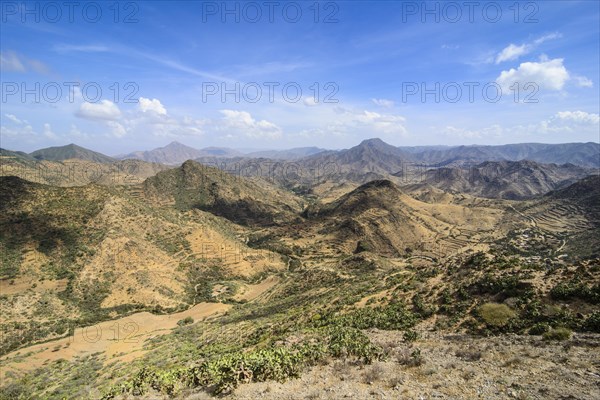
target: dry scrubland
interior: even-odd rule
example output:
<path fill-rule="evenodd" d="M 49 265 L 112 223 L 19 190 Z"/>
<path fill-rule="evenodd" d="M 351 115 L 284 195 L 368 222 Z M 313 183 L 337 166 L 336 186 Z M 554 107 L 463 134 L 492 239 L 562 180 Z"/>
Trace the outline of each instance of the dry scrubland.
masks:
<path fill-rule="evenodd" d="M 471 190 L 454 181 L 445 185 L 437 181 L 406 182 L 374 162 L 383 150 L 372 143 L 343 155 L 347 162 L 340 168 L 341 180 L 312 182 L 312 187 L 256 178 L 245 179 L 190 161 L 177 168 L 139 161 L 125 176 L 113 163 L 96 163 L 114 175 L 110 182 L 83 174 L 64 182 L 59 174 L 31 177 L 39 163 L 50 169 L 77 162 L 13 160 L 2 170 L 0 198 L 0 246 L 2 257 L 0 288 L 2 399 L 159 398 L 203 399 L 218 396 L 240 399 L 437 398 L 460 399 L 594 399 L 600 397 L 600 246 L 599 177 L 590 177 L 541 196 L 552 183 L 524 186 L 487 185 L 485 191 Z M 360 157 L 369 172 L 358 173 L 353 156 Z M 548 179 L 563 177 L 564 170 L 552 170 Z M 538 179 L 537 165 L 529 165 L 532 180 Z"/>

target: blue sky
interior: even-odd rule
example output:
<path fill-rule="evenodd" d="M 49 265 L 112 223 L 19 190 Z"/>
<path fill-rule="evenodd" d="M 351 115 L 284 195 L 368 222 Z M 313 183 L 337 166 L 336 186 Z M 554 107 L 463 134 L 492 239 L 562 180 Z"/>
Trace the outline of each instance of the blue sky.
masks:
<path fill-rule="evenodd" d="M 525 142 L 547 142 L 599 141 L 600 1 L 483 2 L 471 9 L 467 2 L 360 2 L 356 1 L 314 2 L 232 2 L 83 2 L 71 9 L 63 2 L 2 2 L 1 49 L 2 113 L 1 147 L 27 151 L 43 147 L 74 143 L 112 155 L 162 146 L 174 140 L 196 147 L 219 146 L 238 148 L 286 148 L 302 146 L 341 148 L 353 146 L 365 138 L 378 137 L 393 145 L 490 144 Z"/>

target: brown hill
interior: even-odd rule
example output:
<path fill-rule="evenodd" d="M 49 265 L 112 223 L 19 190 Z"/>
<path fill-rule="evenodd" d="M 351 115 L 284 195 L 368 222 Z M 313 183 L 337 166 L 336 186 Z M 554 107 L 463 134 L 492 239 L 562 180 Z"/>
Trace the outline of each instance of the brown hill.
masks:
<path fill-rule="evenodd" d="M 257 181 L 233 175 L 221 170 L 203 165 L 193 161 L 186 161 L 181 167 L 162 172 L 146 180 L 143 185 L 144 194 L 148 198 L 156 201 L 170 203 L 183 210 L 196 209 L 207 211 L 235 222 L 246 225 L 271 225 L 293 220 L 302 209 L 302 203 L 300 199 L 291 193 L 272 186 L 263 181 Z"/>
<path fill-rule="evenodd" d="M 285 265 L 280 256 L 267 250 L 255 250 L 245 246 L 249 232 L 222 219 L 198 210 L 182 212 L 169 207 L 155 207 L 143 199 L 132 197 L 126 188 L 115 188 L 92 184 L 80 187 L 60 188 L 29 182 L 16 177 L 0 177 L 0 284 L 3 294 L 8 290 L 15 295 L 0 298 L 0 329 L 6 333 L 0 343 L 0 353 L 33 341 L 64 334 L 69 324 L 80 326 L 142 309 L 157 311 L 183 309 L 201 301 L 211 300 L 211 283 L 221 280 L 255 276 L 268 270 L 283 269 Z M 17 328 L 25 333 L 15 334 Z"/>
<path fill-rule="evenodd" d="M 0 168 L 0 176 L 17 176 L 28 181 L 62 187 L 83 186 L 92 183 L 110 186 L 115 185 L 133 185 L 141 183 L 147 178 L 154 175 L 158 172 L 172 168 L 164 165 L 137 160 L 127 160 L 102 163 L 77 159 L 70 159 L 59 161 L 53 161 L 28 159 L 12 155 L 2 156 Z"/>
<path fill-rule="evenodd" d="M 481 197 L 509 199 L 513 200 L 531 198 L 568 185 L 592 173 L 593 170 L 569 164 L 558 165 L 554 164 L 541 164 L 531 161 L 489 161 L 466 168 L 446 168 L 428 169 L 423 175 L 422 183 L 433 186 L 448 192 L 461 193 L 468 193 L 472 195 Z"/>

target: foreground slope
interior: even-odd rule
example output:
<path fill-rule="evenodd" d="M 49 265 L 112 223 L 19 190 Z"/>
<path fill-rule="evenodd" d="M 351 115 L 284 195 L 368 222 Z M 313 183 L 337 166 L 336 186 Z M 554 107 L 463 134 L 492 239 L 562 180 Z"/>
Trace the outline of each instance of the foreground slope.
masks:
<path fill-rule="evenodd" d="M 1 281 L 12 291 L 0 299 L 6 338 L 25 338 L 15 332 L 45 332 L 43 339 L 63 338 L 42 344 L 34 337 L 2 347 L 12 351 L 0 359 L 4 378 L 0 398 L 211 398 L 222 394 L 234 398 L 329 398 L 378 395 L 470 398 L 481 395 L 494 400 L 509 397 L 560 398 L 575 394 L 581 398 L 596 398 L 599 390 L 587 377 L 598 373 L 594 362 L 600 328 L 600 270 L 596 244 L 585 242 L 593 251 L 577 253 L 568 240 L 594 224 L 599 198 L 595 179 L 587 179 L 545 197 L 519 201 L 477 198 L 463 193 L 450 194 L 430 186 L 409 194 L 388 179 L 369 182 L 332 200 L 304 198 L 312 204 L 290 220 L 279 201 L 290 194 L 252 180 L 238 183 L 236 177 L 192 163 L 148 179 L 148 193 L 138 188 L 110 188 L 92 185 L 81 188 L 60 189 L 3 177 L 2 244 L 12 251 L 14 282 Z M 265 205 L 266 219 L 222 218 L 198 209 L 256 199 Z M 561 205 L 563 226 L 542 223 L 537 213 Z M 51 325 L 60 318 L 90 327 L 75 329 L 70 340 L 65 325 Z M 104 335 L 94 344 L 79 341 L 99 329 Z M 21 270 L 45 278 L 27 282 Z M 149 315 L 143 311 L 180 311 L 172 315 Z M 233 260 L 227 260 L 232 245 L 238 247 Z M 235 219 L 253 226 L 249 228 L 231 223 Z M 43 221 L 47 228 L 34 230 Z M 131 326 L 140 334 L 131 337 Z"/>

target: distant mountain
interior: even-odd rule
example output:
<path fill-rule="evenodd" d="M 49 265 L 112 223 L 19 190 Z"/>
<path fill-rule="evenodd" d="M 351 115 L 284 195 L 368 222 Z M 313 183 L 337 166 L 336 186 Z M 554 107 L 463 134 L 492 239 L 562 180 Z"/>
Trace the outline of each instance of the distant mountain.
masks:
<path fill-rule="evenodd" d="M 201 157 L 232 157 L 241 155 L 241 153 L 231 149 L 216 147 L 209 147 L 202 149 L 197 149 L 187 146 L 176 141 L 174 141 L 166 146 L 147 151 L 137 151 L 132 153 L 116 156 L 120 159 L 137 159 L 152 162 L 170 165 L 179 165 L 188 160 L 192 160 Z"/>
<path fill-rule="evenodd" d="M 138 151 L 124 155 L 116 156 L 120 159 L 135 159 L 171 165 L 181 164 L 187 160 L 199 157 L 201 154 L 199 150 L 182 144 L 175 141 L 166 146 L 147 151 Z"/>
<path fill-rule="evenodd" d="M 245 154 L 246 157 L 259 158 L 266 158 L 280 160 L 292 160 L 317 154 L 328 150 L 316 147 L 301 147 L 299 148 L 294 148 L 286 150 L 272 150 L 258 151 Z"/>
<path fill-rule="evenodd" d="M 544 194 L 550 191 L 567 186 L 591 174 L 593 170 L 569 164 L 558 165 L 554 164 L 543 164 L 532 161 L 487 161 L 480 164 L 466 168 L 455 167 L 451 168 L 445 167 L 426 170 L 423 174 L 423 178 L 420 184 L 430 185 L 448 192 L 468 193 L 480 197 L 510 199 L 514 200 L 528 198 Z"/>
<path fill-rule="evenodd" d="M 460 146 L 444 149 L 432 147 L 424 147 L 410 152 L 421 162 L 427 164 L 437 164 L 441 166 L 451 166 L 478 163 L 486 161 L 514 161 L 529 160 L 547 164 L 551 163 L 560 164 L 569 163 L 582 166 L 600 168 L 600 144 L 590 142 L 584 143 L 547 144 L 535 143 L 512 144 L 496 146 Z"/>
<path fill-rule="evenodd" d="M 325 179 L 345 180 L 358 183 L 364 183 L 376 179 L 388 178 L 394 173 L 403 168 L 406 163 L 414 161 L 414 156 L 394 146 L 390 145 L 378 138 L 363 141 L 358 145 L 346 150 L 323 152 L 297 160 L 296 163 L 305 171 L 318 171 L 319 177 Z"/>
<path fill-rule="evenodd" d="M 228 157 L 235 157 L 243 154 L 239 151 L 228 148 L 222 147 L 208 147 L 200 149 L 202 156 Z"/>
<path fill-rule="evenodd" d="M 79 146 L 74 144 L 70 144 L 65 146 L 51 147 L 34 151 L 29 155 L 38 160 L 61 161 L 71 159 L 76 159 L 101 163 L 111 163 L 117 160 L 105 155 Z"/>
<path fill-rule="evenodd" d="M 21 161 L 34 161 L 35 159 L 30 155 L 24 152 L 18 151 L 13 151 L 1 148 L 0 149 L 0 156 L 3 157 L 10 158 Z"/>

